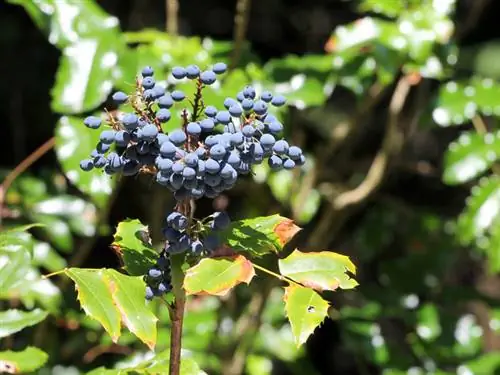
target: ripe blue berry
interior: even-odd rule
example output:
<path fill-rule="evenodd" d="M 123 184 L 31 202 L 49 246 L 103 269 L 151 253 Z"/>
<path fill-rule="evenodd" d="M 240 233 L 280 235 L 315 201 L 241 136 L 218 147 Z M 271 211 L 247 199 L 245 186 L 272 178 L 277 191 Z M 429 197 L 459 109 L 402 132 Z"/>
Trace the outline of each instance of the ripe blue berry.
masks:
<path fill-rule="evenodd" d="M 174 103 L 174 102 L 170 94 L 165 94 L 159 98 L 158 99 L 158 105 L 160 108 L 164 108 L 168 109 L 172 107 Z"/>
<path fill-rule="evenodd" d="M 173 163 L 172 167 L 172 171 L 174 174 L 178 174 L 178 175 L 182 174 L 183 171 L 185 167 L 184 163 L 181 161 L 179 160 L 174 163 Z"/>
<path fill-rule="evenodd" d="M 176 90 L 171 93 L 171 96 L 173 100 L 178 102 L 183 100 L 185 99 L 185 95 L 182 91 L 178 90 Z"/>
<path fill-rule="evenodd" d="M 253 109 L 258 115 L 262 115 L 266 113 L 267 109 L 267 107 L 266 103 L 262 100 L 259 100 L 254 103 Z"/>
<path fill-rule="evenodd" d="M 231 120 L 231 116 L 229 112 L 227 111 L 219 111 L 216 116 L 216 120 L 220 123 L 224 124 L 228 124 Z"/>
<path fill-rule="evenodd" d="M 284 169 L 285 169 L 289 170 L 294 168 L 295 166 L 295 162 L 291 159 L 286 159 L 283 164 Z"/>
<path fill-rule="evenodd" d="M 177 149 L 177 148 L 170 140 L 162 143 L 162 145 L 160 147 L 160 155 L 163 157 L 168 158 L 172 158 L 175 156 Z"/>
<path fill-rule="evenodd" d="M 146 286 L 145 291 L 145 299 L 151 301 L 154 297 L 155 294 L 151 286 Z"/>
<path fill-rule="evenodd" d="M 154 72 L 153 68 L 151 66 L 147 66 L 143 68 L 141 73 L 143 77 L 146 77 L 153 76 Z"/>
<path fill-rule="evenodd" d="M 115 143 L 120 147 L 126 147 L 130 141 L 130 135 L 128 132 L 121 130 L 119 131 L 117 131 L 115 135 Z"/>
<path fill-rule="evenodd" d="M 191 253 L 194 255 L 199 255 L 203 252 L 204 248 L 203 243 L 199 240 L 195 240 L 197 241 L 192 242 L 191 247 Z"/>
<path fill-rule="evenodd" d="M 254 99 L 256 95 L 255 89 L 251 86 L 249 85 L 245 87 L 243 91 L 243 95 L 245 98 Z"/>
<path fill-rule="evenodd" d="M 177 66 L 173 68 L 171 72 L 173 77 L 177 79 L 181 79 L 185 78 L 187 73 L 185 68 Z"/>
<path fill-rule="evenodd" d="M 186 67 L 186 74 L 188 78 L 193 79 L 197 78 L 199 76 L 200 72 L 200 70 L 198 66 L 194 65 L 188 65 L 190 66 Z"/>
<path fill-rule="evenodd" d="M 196 122 L 189 122 L 186 128 L 187 133 L 192 136 L 197 136 L 201 133 L 202 129 L 200 125 Z"/>
<path fill-rule="evenodd" d="M 242 108 L 246 111 L 251 111 L 249 110 L 253 109 L 254 103 L 252 99 L 244 98 L 242 102 L 241 103 Z"/>
<path fill-rule="evenodd" d="M 89 171 L 93 169 L 94 168 L 94 164 L 93 164 L 92 160 L 89 159 L 85 159 L 80 162 L 80 168 L 84 171 Z"/>
<path fill-rule="evenodd" d="M 200 79 L 202 83 L 206 85 L 210 85 L 214 83 L 216 80 L 216 74 L 212 71 L 205 71 L 200 74 Z"/>
<path fill-rule="evenodd" d="M 156 165 L 161 172 L 167 173 L 172 171 L 172 167 L 173 163 L 171 159 L 159 157 L 156 160 Z"/>
<path fill-rule="evenodd" d="M 216 116 L 218 111 L 217 110 L 214 106 L 209 105 L 209 106 L 206 107 L 204 112 L 206 116 L 210 117 L 214 117 Z"/>
<path fill-rule="evenodd" d="M 263 134 L 260 139 L 260 142 L 264 150 L 268 150 L 272 149 L 272 148 L 275 143 L 275 139 L 273 135 L 269 134 Z"/>
<path fill-rule="evenodd" d="M 101 125 L 101 120 L 99 117 L 93 116 L 89 116 L 84 119 L 84 125 L 91 129 L 98 129 Z"/>
<path fill-rule="evenodd" d="M 215 212 L 213 215 L 214 218 L 213 223 L 213 229 L 218 230 L 222 230 L 228 227 L 230 223 L 230 219 L 226 212 Z"/>
<path fill-rule="evenodd" d="M 288 155 L 290 158 L 291 159 L 295 161 L 296 160 L 300 159 L 301 155 L 302 155 L 302 151 L 299 147 L 295 146 L 291 146 L 288 150 Z"/>
<path fill-rule="evenodd" d="M 273 134 L 277 134 L 280 133 L 283 129 L 283 125 L 278 121 L 274 121 L 268 124 L 269 131 Z"/>
<path fill-rule="evenodd" d="M 178 129 L 179 130 L 175 130 L 169 134 L 169 138 L 172 143 L 177 146 L 181 146 L 186 140 L 187 139 L 186 135 L 183 131 Z"/>
<path fill-rule="evenodd" d="M 220 160 L 224 157 L 226 153 L 226 149 L 222 145 L 216 144 L 210 148 L 210 152 L 209 152 L 211 157 L 216 160 Z"/>
<path fill-rule="evenodd" d="M 121 104 L 125 103 L 128 99 L 128 95 L 123 92 L 119 91 L 117 92 L 115 92 L 112 96 L 113 101 L 117 104 Z"/>
<path fill-rule="evenodd" d="M 156 113 L 156 118 L 162 123 L 164 123 L 169 121 L 171 117 L 171 113 L 168 109 L 164 108 L 160 108 Z"/>
<path fill-rule="evenodd" d="M 232 116 L 237 117 L 241 116 L 243 111 L 241 107 L 237 102 L 229 107 L 229 112 Z"/>
<path fill-rule="evenodd" d="M 111 144 L 114 142 L 115 136 L 115 131 L 113 130 L 104 130 L 100 135 L 100 142 L 104 144 Z"/>
<path fill-rule="evenodd" d="M 289 147 L 288 143 L 284 140 L 279 140 L 274 144 L 273 149 L 273 151 L 278 154 L 281 155 L 287 154 Z"/>
<path fill-rule="evenodd" d="M 212 69 L 216 74 L 223 74 L 227 70 L 227 66 L 226 64 L 222 62 L 217 62 L 219 63 L 215 63 Z"/>
<path fill-rule="evenodd" d="M 190 180 L 194 179 L 196 176 L 196 172 L 193 168 L 189 167 L 185 167 L 182 174 L 185 179 Z"/>
<path fill-rule="evenodd" d="M 282 95 L 277 95 L 275 96 L 274 96 L 271 102 L 272 105 L 278 107 L 283 106 L 286 102 L 286 98 Z"/>
<path fill-rule="evenodd" d="M 264 101 L 265 102 L 270 103 L 273 98 L 273 96 L 271 92 L 269 91 L 263 91 L 260 96 L 260 99 Z"/>
<path fill-rule="evenodd" d="M 246 125 L 242 128 L 242 132 L 245 137 L 249 138 L 253 137 L 253 136 L 255 132 L 255 128 L 251 125 Z"/>
<path fill-rule="evenodd" d="M 139 130 L 141 130 L 141 135 L 140 140 L 148 142 L 151 142 L 155 140 L 157 135 L 158 135 L 158 128 L 153 124 L 148 124 Z"/>
<path fill-rule="evenodd" d="M 216 160 L 208 158 L 205 162 L 205 168 L 208 173 L 213 174 L 217 173 L 220 169 L 220 165 L 219 164 Z"/>
<path fill-rule="evenodd" d="M 146 76 L 142 81 L 142 86 L 146 89 L 152 89 L 155 85 L 155 81 L 153 77 L 149 76 Z"/>
<path fill-rule="evenodd" d="M 223 104 L 227 110 L 228 109 L 232 106 L 238 104 L 238 102 L 232 98 L 226 98 L 223 103 Z"/>
<path fill-rule="evenodd" d="M 195 154 L 197 153 L 191 152 L 193 153 L 189 153 L 184 157 L 184 161 L 187 166 L 192 168 L 196 168 L 198 165 L 198 156 Z"/>
<path fill-rule="evenodd" d="M 154 268 L 152 268 L 148 270 L 148 276 L 154 279 L 157 279 L 161 277 L 162 275 L 162 271 L 160 269 Z"/>
<path fill-rule="evenodd" d="M 131 113 L 127 113 L 129 114 L 124 115 L 122 119 L 122 123 L 126 130 L 131 131 L 132 131 L 137 128 L 138 124 L 138 118 L 135 114 Z"/>
<path fill-rule="evenodd" d="M 154 85 L 156 86 L 152 89 L 151 90 L 153 99 L 157 99 L 161 97 L 165 94 L 165 89 L 164 87 L 159 85 Z"/>
<path fill-rule="evenodd" d="M 243 91 L 241 91 L 237 93 L 236 97 L 239 102 L 242 102 L 245 98 Z"/>
<path fill-rule="evenodd" d="M 244 137 L 242 133 L 243 132 L 238 132 L 230 134 L 230 145 L 237 146 L 238 146 L 244 143 Z"/>
<path fill-rule="evenodd" d="M 101 168 L 105 167 L 107 163 L 107 159 L 104 156 L 100 155 L 96 157 L 95 157 L 93 161 L 94 167 L 97 168 Z"/>
<path fill-rule="evenodd" d="M 205 119 L 203 119 L 199 124 L 203 132 L 211 132 L 213 129 L 215 125 L 213 120 L 209 118 Z"/>
<path fill-rule="evenodd" d="M 278 156 L 276 155 L 272 155 L 268 160 L 269 165 L 271 169 L 276 170 L 278 170 L 282 168 L 283 163 L 282 159 Z"/>

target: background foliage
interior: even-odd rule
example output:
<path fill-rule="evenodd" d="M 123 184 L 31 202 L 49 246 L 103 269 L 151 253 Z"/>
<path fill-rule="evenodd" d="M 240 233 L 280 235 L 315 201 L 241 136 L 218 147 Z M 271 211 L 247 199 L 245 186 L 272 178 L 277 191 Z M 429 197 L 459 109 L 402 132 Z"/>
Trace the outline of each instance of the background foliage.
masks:
<path fill-rule="evenodd" d="M 233 44 L 235 2 L 182 0 L 178 16 L 179 38 L 165 31 L 165 7 L 171 1 L 12 0 L 0 5 L 2 52 L 0 101 L 2 173 L 1 198 L 0 271 L 0 372 L 7 361 L 19 364 L 20 373 L 61 374 L 97 374 L 138 373 L 157 373 L 166 359 L 149 351 L 147 331 L 155 316 L 138 306 L 139 322 L 125 322 L 130 331 L 103 324 L 117 342 L 81 310 L 69 278 L 42 279 L 41 275 L 68 267 L 107 268 L 104 274 L 92 274 L 93 287 L 106 289 L 109 278 L 119 279 L 117 257 L 110 247 L 116 225 L 131 216 L 149 224 L 153 240 L 159 239 L 162 217 L 173 201 L 146 177 L 125 181 L 79 171 L 78 162 L 92 150 L 97 135 L 80 124 L 85 116 L 103 110 L 113 89 L 130 90 L 134 83 L 129 81 L 145 63 L 160 71 L 194 62 L 203 67 L 216 61 L 239 61 L 220 89 L 209 92 L 215 102 L 235 93 L 247 81 L 287 95 L 291 106 L 282 112 L 289 138 L 308 152 L 308 162 L 302 171 L 270 174 L 265 166 L 214 205 L 219 209 L 226 208 L 234 219 L 277 213 L 292 218 L 304 228 L 290 245 L 309 252 L 330 248 L 352 257 L 361 286 L 351 291 L 322 293 L 331 303 L 327 319 L 300 350 L 284 317 L 282 285 L 266 277 L 255 278 L 248 288 L 240 287 L 223 297 L 195 297 L 189 302 L 185 325 L 184 373 L 235 374 L 493 374 L 500 371 L 499 309 L 500 233 L 499 129 L 500 103 L 496 3 L 488 0 L 394 0 L 253 2 L 249 5 L 246 39 Z M 152 310 L 162 323 L 158 325 L 158 351 L 169 346 L 168 312 L 155 305 Z M 9 172 L 36 149 L 47 152 L 13 181 Z M 199 211 L 209 214 L 214 208 L 201 201 Z M 76 283 L 80 275 L 71 268 L 66 272 Z M 279 266 L 282 273 L 291 265 L 282 259 Z M 104 312 L 119 314 L 112 304 Z M 291 287 L 286 296 L 302 293 Z M 79 287 L 79 298 L 85 298 L 85 288 Z M 139 293 L 132 283 L 126 287 L 133 293 Z M 317 310 L 328 308 L 318 301 Z"/>

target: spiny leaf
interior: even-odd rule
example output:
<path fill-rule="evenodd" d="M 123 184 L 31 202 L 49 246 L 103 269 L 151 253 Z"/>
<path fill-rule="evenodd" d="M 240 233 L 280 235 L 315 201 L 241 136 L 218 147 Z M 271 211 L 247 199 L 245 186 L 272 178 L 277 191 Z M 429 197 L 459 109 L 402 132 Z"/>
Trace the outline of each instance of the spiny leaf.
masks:
<path fill-rule="evenodd" d="M 317 326 L 321 324 L 327 315 L 329 304 L 324 300 L 312 289 L 293 285 L 285 288 L 285 293 L 284 297 L 286 314 L 290 322 L 294 339 L 297 347 L 306 342 L 308 337 L 313 333 Z"/>
<path fill-rule="evenodd" d="M 347 270 L 355 275 L 356 269 L 349 257 L 337 253 L 325 251 L 321 252 L 313 252 L 305 253 L 295 250 L 286 258 L 279 260 L 279 267 L 281 274 L 308 287 L 318 290 L 333 290 L 339 287 L 346 289 L 351 289 L 359 284 L 346 273 Z"/>
<path fill-rule="evenodd" d="M 465 132 L 460 135 L 457 141 L 450 144 L 446 153 L 444 163 L 444 171 L 443 178 L 444 182 L 451 185 L 464 183 L 477 177 L 490 168 L 500 155 L 500 134 L 487 133 L 486 135 L 481 135 L 474 132 Z"/>
<path fill-rule="evenodd" d="M 35 309 L 31 311 L 23 311 L 15 309 L 11 309 L 9 310 L 0 312 L 0 338 L 5 337 L 22 330 L 26 327 L 34 325 L 45 319 L 48 313 L 40 309 Z"/>
<path fill-rule="evenodd" d="M 151 349 L 155 346 L 157 333 L 156 326 L 157 319 L 145 303 L 144 292 L 145 285 L 141 277 L 134 277 L 121 274 L 115 270 L 109 269 L 88 269 L 70 268 L 64 272 L 74 281 L 78 290 L 78 297 L 86 314 L 100 322 L 109 334 L 115 343 L 120 336 L 121 332 L 120 324 L 123 324 Z"/>
<path fill-rule="evenodd" d="M 34 347 L 28 347 L 22 351 L 6 351 L 0 352 L 0 373 L 6 372 L 12 374 L 25 374 L 36 370 L 44 365 L 48 358 L 47 354 L 39 349 Z"/>
<path fill-rule="evenodd" d="M 230 227 L 219 235 L 223 242 L 236 251 L 245 251 L 250 253 L 255 256 L 261 256 L 271 252 L 280 252 L 283 248 L 290 240 L 301 228 L 295 225 L 292 220 L 276 214 L 271 216 L 240 220 L 232 223 Z"/>
<path fill-rule="evenodd" d="M 209 258 L 203 259 L 196 265 L 188 269 L 185 274 L 184 287 L 188 295 L 195 294 L 225 295 L 228 291 L 236 285 L 242 282 L 249 283 L 255 274 L 254 268 L 251 262 L 241 255 L 231 257 Z"/>
<path fill-rule="evenodd" d="M 131 275 L 136 276 L 143 275 L 155 264 L 158 254 L 151 245 L 149 236 L 148 227 L 144 225 L 138 220 L 127 219 L 118 224 L 114 237 L 113 247 L 119 254 L 122 258 L 124 263 L 124 269 Z"/>

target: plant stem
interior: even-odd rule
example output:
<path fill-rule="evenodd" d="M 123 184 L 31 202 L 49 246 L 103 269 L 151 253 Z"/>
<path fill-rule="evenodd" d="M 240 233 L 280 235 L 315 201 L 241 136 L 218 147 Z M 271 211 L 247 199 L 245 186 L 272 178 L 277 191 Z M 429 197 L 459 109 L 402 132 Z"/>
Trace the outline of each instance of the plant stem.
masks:
<path fill-rule="evenodd" d="M 302 287 L 302 285 L 293 280 L 282 275 L 274 272 L 254 263 L 253 262 L 253 267 L 274 277 L 282 281 L 289 282 L 287 283 L 292 284 Z"/>
<path fill-rule="evenodd" d="M 248 21 L 250 10 L 250 0 L 238 0 L 236 7 L 236 13 L 234 21 L 235 26 L 233 39 L 234 45 L 231 57 L 230 65 L 229 69 L 232 70 L 237 66 L 241 56 L 243 43 L 244 43 L 246 31 L 247 31 Z"/>
<path fill-rule="evenodd" d="M 166 27 L 167 33 L 173 36 L 178 36 L 178 20 L 179 4 L 179 0 L 166 0 Z"/>

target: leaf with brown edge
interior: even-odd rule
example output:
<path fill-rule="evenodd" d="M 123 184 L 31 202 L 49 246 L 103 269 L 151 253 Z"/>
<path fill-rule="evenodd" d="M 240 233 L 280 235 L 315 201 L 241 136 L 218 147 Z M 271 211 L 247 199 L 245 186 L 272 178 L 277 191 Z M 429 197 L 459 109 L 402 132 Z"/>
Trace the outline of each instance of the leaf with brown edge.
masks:
<path fill-rule="evenodd" d="M 295 343 L 298 347 L 307 341 L 308 338 L 323 321 L 327 315 L 329 306 L 328 302 L 322 299 L 320 295 L 311 289 L 294 285 L 285 288 L 284 301 L 286 314 L 290 322 Z"/>
<path fill-rule="evenodd" d="M 276 215 L 258 217 L 236 221 L 231 223 L 230 227 L 218 234 L 218 236 L 222 243 L 236 252 L 247 252 L 258 257 L 272 252 L 279 253 L 288 242 L 301 228 L 295 225 L 291 219 L 275 214 Z"/>
<path fill-rule="evenodd" d="M 243 282 L 249 284 L 255 274 L 255 271 L 252 263 L 242 255 L 237 255 L 230 257 L 208 258 L 203 259 L 196 265 L 190 268 L 186 272 L 184 282 L 184 289 L 188 295 L 214 295 L 223 296 L 231 289 L 238 284 Z"/>
<path fill-rule="evenodd" d="M 351 278 L 347 272 L 354 274 L 356 273 L 356 267 L 348 257 L 337 253 L 325 251 L 303 253 L 298 250 L 294 250 L 288 257 L 279 260 L 279 267 L 281 274 L 303 285 L 320 291 L 327 290 L 334 290 L 339 287 L 343 289 L 351 289 L 358 285 L 355 279 Z"/>

